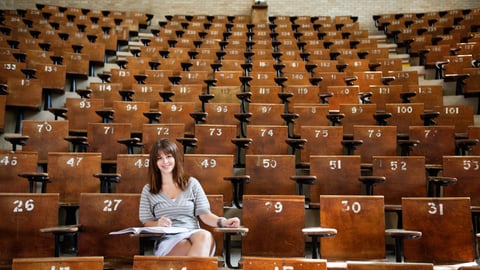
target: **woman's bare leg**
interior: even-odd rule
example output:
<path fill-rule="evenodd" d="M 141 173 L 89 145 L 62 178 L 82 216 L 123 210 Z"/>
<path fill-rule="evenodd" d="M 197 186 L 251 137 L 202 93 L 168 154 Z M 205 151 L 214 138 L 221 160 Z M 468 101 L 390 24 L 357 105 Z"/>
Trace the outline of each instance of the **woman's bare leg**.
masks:
<path fill-rule="evenodd" d="M 209 231 L 205 230 L 201 230 L 199 231 L 194 233 L 190 238 L 191 246 L 190 250 L 189 250 L 187 255 L 190 256 L 195 256 L 206 257 L 210 256 L 214 241 L 213 237 Z"/>

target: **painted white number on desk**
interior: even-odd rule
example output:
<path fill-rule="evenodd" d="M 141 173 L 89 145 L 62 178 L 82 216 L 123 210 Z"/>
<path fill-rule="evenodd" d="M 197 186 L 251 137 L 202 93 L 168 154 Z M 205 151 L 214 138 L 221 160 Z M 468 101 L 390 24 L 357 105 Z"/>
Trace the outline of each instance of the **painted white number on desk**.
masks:
<path fill-rule="evenodd" d="M 401 170 L 402 171 L 407 171 L 407 163 L 404 161 L 391 161 L 390 164 L 390 169 L 393 171 Z"/>
<path fill-rule="evenodd" d="M 11 161 L 9 156 L 5 156 L 0 160 L 0 164 L 4 166 L 16 166 L 18 162 L 16 157 L 12 157 Z"/>
<path fill-rule="evenodd" d="M 203 168 L 212 168 L 216 167 L 217 163 L 215 159 L 206 159 L 202 160 L 201 164 Z"/>
<path fill-rule="evenodd" d="M 135 161 L 134 166 L 140 168 L 149 167 L 149 159 L 137 159 L 139 160 Z"/>
<path fill-rule="evenodd" d="M 53 128 L 52 125 L 47 122 L 43 122 L 45 123 L 39 124 L 37 126 L 38 132 L 41 133 L 42 131 L 51 132 Z"/>
<path fill-rule="evenodd" d="M 68 165 L 72 167 L 74 167 L 79 166 L 81 162 L 83 159 L 83 157 L 73 157 L 69 159 L 68 159 L 66 163 Z"/>
<path fill-rule="evenodd" d="M 112 199 L 114 200 L 106 199 L 108 200 L 104 200 L 104 206 L 103 210 L 104 212 L 108 212 L 117 211 L 117 210 L 119 206 L 122 201 L 121 199 Z"/>
<path fill-rule="evenodd" d="M 443 203 L 441 203 L 429 202 L 428 205 L 429 206 L 428 213 L 432 215 L 443 215 L 444 213 L 444 208 Z"/>
<path fill-rule="evenodd" d="M 104 126 L 104 134 L 106 135 L 110 134 L 114 134 L 114 128 L 110 126 Z"/>
<path fill-rule="evenodd" d="M 463 169 L 466 171 L 471 170 L 478 171 L 480 169 L 480 165 L 478 160 L 463 160 Z"/>
<path fill-rule="evenodd" d="M 273 203 L 269 201 L 264 203 L 268 210 L 269 209 L 273 206 L 274 208 L 274 212 L 277 213 L 281 213 L 283 210 L 283 204 L 281 202 L 277 202 Z"/>
<path fill-rule="evenodd" d="M 268 136 L 273 137 L 274 135 L 274 133 L 272 129 L 262 129 L 261 128 L 260 133 L 262 137 Z"/>
<path fill-rule="evenodd" d="M 14 206 L 13 212 L 16 213 L 20 213 L 26 211 L 28 212 L 31 211 L 35 208 L 34 201 L 33 199 L 29 199 L 25 201 L 21 200 L 14 200 L 13 203 L 15 207 Z"/>
<path fill-rule="evenodd" d="M 87 108 L 91 108 L 91 102 L 89 101 L 83 100 L 79 102 L 79 107 L 82 109 Z"/>
<path fill-rule="evenodd" d="M 370 129 L 366 132 L 368 132 L 369 139 L 370 138 L 376 137 L 379 138 L 383 135 L 382 134 L 381 130 L 378 130 Z"/>
<path fill-rule="evenodd" d="M 338 170 L 342 168 L 342 164 L 341 160 L 330 160 L 329 162 L 329 166 L 331 170 Z"/>
<path fill-rule="evenodd" d="M 170 135 L 170 129 L 167 127 L 157 127 L 157 135 L 166 135 L 164 136 Z"/>
<path fill-rule="evenodd" d="M 359 202 L 355 202 L 351 203 L 350 202 L 346 200 L 342 200 L 341 203 L 344 207 L 342 210 L 342 211 L 347 212 L 351 211 L 356 214 L 360 212 L 361 212 L 361 205 Z"/>
<path fill-rule="evenodd" d="M 324 129 L 325 130 L 316 130 L 314 131 L 315 135 L 315 138 L 324 137 L 324 138 L 328 137 L 329 133 L 328 130 Z"/>
<path fill-rule="evenodd" d="M 266 168 L 276 168 L 277 166 L 277 161 L 273 159 L 263 159 L 263 167 Z"/>
<path fill-rule="evenodd" d="M 222 133 L 222 129 L 220 128 L 212 128 L 208 129 L 210 130 L 210 136 L 220 136 L 224 133 Z"/>
<path fill-rule="evenodd" d="M 294 267 L 292 266 L 281 266 L 281 269 L 279 266 L 275 266 L 274 269 L 275 270 L 281 270 L 279 269 L 286 270 L 294 270 Z"/>

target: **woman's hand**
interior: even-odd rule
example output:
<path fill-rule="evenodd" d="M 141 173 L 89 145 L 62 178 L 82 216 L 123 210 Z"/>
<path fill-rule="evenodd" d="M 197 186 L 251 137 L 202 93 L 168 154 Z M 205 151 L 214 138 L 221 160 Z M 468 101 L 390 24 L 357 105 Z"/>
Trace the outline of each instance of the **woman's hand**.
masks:
<path fill-rule="evenodd" d="M 157 226 L 165 227 L 169 227 L 172 226 L 172 221 L 168 218 L 162 216 L 161 218 L 157 220 Z"/>
<path fill-rule="evenodd" d="M 221 224 L 222 222 L 222 227 L 235 228 L 239 227 L 240 225 L 240 219 L 236 217 L 231 217 L 233 218 L 223 219 L 222 218 Z"/>

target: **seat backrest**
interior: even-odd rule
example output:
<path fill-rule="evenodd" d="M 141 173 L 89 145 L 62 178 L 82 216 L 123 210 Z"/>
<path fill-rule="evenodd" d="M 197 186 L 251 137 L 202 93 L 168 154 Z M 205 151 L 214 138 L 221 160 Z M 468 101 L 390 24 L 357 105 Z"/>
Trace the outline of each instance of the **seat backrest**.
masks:
<path fill-rule="evenodd" d="M 404 257 L 406 262 L 427 262 L 435 264 L 446 264 L 468 262 L 473 262 L 474 258 L 474 251 L 472 218 L 470 200 L 468 197 L 444 197 L 440 198 L 402 198 L 402 212 L 403 228 L 407 230 L 414 230 L 422 232 L 422 238 L 404 242 Z"/>
<path fill-rule="evenodd" d="M 140 194 L 145 184 L 148 183 L 149 154 L 118 154 L 116 161 L 116 171 L 120 176 L 120 182 L 115 185 L 115 193 L 136 193 Z"/>
<path fill-rule="evenodd" d="M 136 134 L 142 133 L 141 132 L 143 124 L 148 124 L 148 118 L 144 116 L 144 112 L 145 113 L 150 111 L 150 102 L 142 101 L 115 101 L 114 100 L 112 110 L 113 108 L 114 112 L 113 119 L 114 117 L 114 123 L 130 123 L 132 126 L 132 132 Z"/>
<path fill-rule="evenodd" d="M 353 131 L 353 138 L 356 140 L 360 140 L 364 142 L 359 146 L 357 146 L 355 153 L 361 156 L 362 163 L 371 163 L 372 156 L 379 156 L 383 155 L 392 156 L 397 154 L 397 130 L 396 126 L 355 125 L 354 124 Z"/>
<path fill-rule="evenodd" d="M 285 125 L 247 125 L 247 137 L 251 138 L 253 141 L 247 150 L 246 154 L 288 154 L 289 147 L 285 140 L 288 138 L 288 127 Z"/>
<path fill-rule="evenodd" d="M 243 200 L 243 205 L 242 220 L 245 227 L 249 228 L 248 234 L 242 238 L 242 256 L 248 256 L 279 257 L 305 257 L 304 242 L 304 237 L 302 232 L 305 222 L 304 196 L 292 195 L 244 195 Z M 266 224 L 268 224 L 268 229 L 265 228 Z"/>
<path fill-rule="evenodd" d="M 425 171 L 425 156 L 372 156 L 372 174 L 376 176 L 386 176 L 386 181 L 385 182 L 376 186 L 374 192 L 375 194 L 384 196 L 385 204 L 398 206 L 401 205 L 401 197 L 422 197 L 427 196 L 427 181 Z"/>
<path fill-rule="evenodd" d="M 10 260 L 14 258 L 43 257 L 54 256 L 54 239 L 53 235 L 46 235 L 40 232 L 41 228 L 58 226 L 58 207 L 59 195 L 54 193 L 43 194 L 39 193 L 0 193 L 0 213 L 3 217 L 0 226 L 0 231 L 2 235 L 0 242 L 0 258 L 3 260 Z"/>
<path fill-rule="evenodd" d="M 459 104 L 457 105 L 445 105 L 442 107 L 435 107 L 435 111 L 440 112 L 440 115 L 434 121 L 439 125 L 454 125 L 456 133 L 466 133 L 469 126 L 474 125 L 474 115 L 473 106 L 469 104 Z"/>
<path fill-rule="evenodd" d="M 236 153 L 236 146 L 232 143 L 232 139 L 236 138 L 238 133 L 236 125 L 207 124 L 196 124 L 195 127 L 195 136 L 198 140 L 197 145 L 194 152 L 198 154 L 232 154 L 232 155 Z"/>
<path fill-rule="evenodd" d="M 185 126 L 185 132 L 194 133 L 194 119 L 189 114 L 195 111 L 195 102 L 158 102 L 158 109 L 162 114 L 160 118 L 160 123 L 183 123 Z"/>
<path fill-rule="evenodd" d="M 144 145 L 142 152 L 145 154 L 149 154 L 150 150 L 155 142 L 156 143 L 159 139 L 163 138 L 167 138 L 171 140 L 176 142 L 179 148 L 183 153 L 183 145 L 175 139 L 179 138 L 183 138 L 185 134 L 185 125 L 182 123 L 158 123 L 156 124 L 144 124 L 142 128 L 142 142 Z"/>
<path fill-rule="evenodd" d="M 107 108 L 111 108 L 113 104 L 113 101 L 120 101 L 122 98 L 120 92 L 124 88 L 121 82 L 90 82 L 88 87 L 91 91 L 90 99 L 104 99 L 104 106 Z"/>
<path fill-rule="evenodd" d="M 479 193 L 480 187 L 477 183 L 478 175 L 480 168 L 480 157 L 476 156 L 452 156 L 444 155 L 442 165 L 443 171 L 443 175 L 449 177 L 454 177 L 458 180 L 454 185 L 448 186 L 444 188 L 444 196 L 449 197 L 470 197 L 471 203 L 474 206 L 480 206 L 480 200 Z"/>
<path fill-rule="evenodd" d="M 0 150 L 0 168 L 2 168 L 0 171 L 0 189 L 3 192 L 12 192 L 25 193 L 29 192 L 29 185 L 28 181 L 18 175 L 21 173 L 32 172 L 37 172 L 38 158 L 38 152 L 29 152 L 23 151 L 13 152 L 5 150 Z"/>
<path fill-rule="evenodd" d="M 442 164 L 442 156 L 447 155 L 455 155 L 456 151 L 455 135 L 454 126 L 420 126 L 409 126 L 409 138 L 412 140 L 418 140 L 420 143 L 416 146 L 412 148 L 410 155 L 416 155 L 425 156 L 425 160 L 426 164 Z"/>
<path fill-rule="evenodd" d="M 342 127 L 343 125 L 343 130 L 345 135 L 353 135 L 353 125 L 375 125 L 376 123 L 374 116 L 377 110 L 376 104 L 339 104 L 339 112 L 345 116 L 341 121 Z"/>
<path fill-rule="evenodd" d="M 436 108 L 443 106 L 443 85 L 411 85 L 408 91 L 417 94 L 410 99 L 414 103 L 424 103 L 424 110 L 433 110 Z"/>
<path fill-rule="evenodd" d="M 317 178 L 314 184 L 310 188 L 310 207 L 318 207 L 319 201 L 319 196 L 323 194 L 328 195 L 357 195 L 361 194 L 361 185 L 358 179 L 359 179 L 361 172 L 360 164 L 361 160 L 360 156 L 356 155 L 314 155 L 310 157 L 310 175 L 316 176 Z"/>
<path fill-rule="evenodd" d="M 73 133 L 82 133 L 87 134 L 87 129 L 88 123 L 102 123 L 102 118 L 95 112 L 104 108 L 104 98 L 91 98 L 87 99 L 71 98 L 66 98 L 65 105 L 67 118 L 69 122 L 69 130 Z"/>
<path fill-rule="evenodd" d="M 69 142 L 63 139 L 69 135 L 69 120 L 22 120 L 22 135 L 29 136 L 28 140 L 22 148 L 25 151 L 34 151 L 38 152 L 39 163 L 46 161 L 49 152 L 69 152 Z"/>
<path fill-rule="evenodd" d="M 93 152 L 102 153 L 102 160 L 106 162 L 111 162 L 115 160 L 118 154 L 127 154 L 127 147 L 119 143 L 118 140 L 123 139 L 127 139 L 131 137 L 131 123 L 89 123 L 87 127 L 87 133 L 89 146 L 87 147 L 88 152 Z"/>
<path fill-rule="evenodd" d="M 210 154 L 184 154 L 184 170 L 200 181 L 204 190 L 207 195 L 219 194 L 223 194 L 224 204 L 227 205 L 232 205 L 232 186 L 230 182 L 223 179 L 224 177 L 233 175 L 234 155 Z"/>
<path fill-rule="evenodd" d="M 300 128 L 300 132 L 298 133 L 302 139 L 306 139 L 307 141 L 304 147 L 301 151 L 301 162 L 309 162 L 311 155 L 343 155 L 344 151 L 344 148 L 342 144 L 344 129 L 342 126 L 318 126 L 302 125 Z"/>
<path fill-rule="evenodd" d="M 50 182 L 47 187 L 47 192 L 60 193 L 59 199 L 61 203 L 78 204 L 81 192 L 100 192 L 100 180 L 93 175 L 101 172 L 101 153 L 51 152 L 48 155 L 47 164 L 48 168 L 47 170 Z"/>
<path fill-rule="evenodd" d="M 359 86 L 335 86 L 327 86 L 327 92 L 333 94 L 333 96 L 328 98 L 329 110 L 339 110 L 340 104 L 360 104 L 360 99 L 359 101 L 358 95 L 360 90 Z"/>
<path fill-rule="evenodd" d="M 245 194 L 262 195 L 296 195 L 296 187 L 295 182 L 290 179 L 290 177 L 295 175 L 295 155 L 251 155 L 247 154 L 245 157 L 245 174 L 250 176 L 250 182 L 244 187 L 245 191 Z"/>
<path fill-rule="evenodd" d="M 242 269 L 247 270 L 259 270 L 282 269 L 289 269 L 306 270 L 310 269 L 327 270 L 327 262 L 324 260 L 313 259 L 303 258 L 284 258 L 254 257 L 246 256 L 242 258 Z"/>
<path fill-rule="evenodd" d="M 142 225 L 138 218 L 140 194 L 100 193 L 81 193 L 80 200 L 79 222 L 82 227 L 78 237 L 78 250 L 79 256 L 101 256 L 110 257 L 131 256 L 139 254 L 139 239 L 128 235 L 117 235 L 111 236 L 108 232 L 124 229 L 130 227 L 138 227 Z"/>
<path fill-rule="evenodd" d="M 39 110 L 42 104 L 42 89 L 41 80 L 34 78 L 25 78 L 25 76 L 22 78 L 8 77 L 6 81 L 8 85 L 8 91 L 9 93 L 6 97 L 6 105 L 12 107 L 27 108 L 35 110 Z"/>
<path fill-rule="evenodd" d="M 385 111 L 391 114 L 391 117 L 387 119 L 388 125 L 392 125 L 397 127 L 397 132 L 400 134 L 407 134 L 409 126 L 417 126 L 425 124 L 420 116 L 424 113 L 424 103 L 411 103 L 407 104 L 403 103 L 387 103 L 385 106 Z"/>
<path fill-rule="evenodd" d="M 320 226 L 337 229 L 338 233 L 335 237 L 321 238 L 320 250 L 321 258 L 325 259 L 354 260 L 384 259 L 386 255 L 385 236 L 385 226 L 384 203 L 383 196 L 350 196 L 320 195 Z"/>
<path fill-rule="evenodd" d="M 34 258 L 14 258 L 12 262 L 12 269 L 19 270 L 31 270 L 36 269 L 40 270 L 63 269 L 85 269 L 100 270 L 104 269 L 104 258 L 101 256 L 84 256 L 80 257 L 56 257 Z"/>
<path fill-rule="evenodd" d="M 133 270 L 152 270 L 161 268 L 172 269 L 187 269 L 210 270 L 214 270 L 218 269 L 218 257 L 201 257 L 179 256 L 140 256 L 138 255 L 133 257 Z"/>
<path fill-rule="evenodd" d="M 249 120 L 249 124 L 254 125 L 281 125 L 285 122 L 281 115 L 284 111 L 284 104 L 266 103 L 250 103 L 249 106 L 249 112 L 252 113 L 252 117 Z"/>

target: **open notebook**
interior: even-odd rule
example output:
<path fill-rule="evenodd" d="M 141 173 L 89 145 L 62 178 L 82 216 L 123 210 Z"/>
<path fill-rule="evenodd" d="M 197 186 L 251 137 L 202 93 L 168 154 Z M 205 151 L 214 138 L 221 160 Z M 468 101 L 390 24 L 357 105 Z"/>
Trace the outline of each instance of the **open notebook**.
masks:
<path fill-rule="evenodd" d="M 153 226 L 150 226 L 146 227 L 131 227 L 124 229 L 116 231 L 113 231 L 109 233 L 110 235 L 125 234 L 173 234 L 185 232 L 189 231 L 185 228 L 177 227 L 167 227 Z"/>

